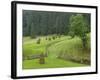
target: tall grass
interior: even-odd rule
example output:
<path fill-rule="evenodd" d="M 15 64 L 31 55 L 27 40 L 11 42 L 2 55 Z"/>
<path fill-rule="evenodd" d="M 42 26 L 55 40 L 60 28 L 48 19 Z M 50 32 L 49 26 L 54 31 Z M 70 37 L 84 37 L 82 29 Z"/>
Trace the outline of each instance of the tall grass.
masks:
<path fill-rule="evenodd" d="M 68 41 L 68 39 L 55 44 L 50 47 L 49 48 L 49 54 L 51 55 L 55 55 L 52 57 L 57 57 L 65 60 L 69 60 L 81 63 L 86 64 L 90 64 L 90 38 L 88 34 L 87 44 L 87 48 L 85 49 L 83 48 L 81 39 L 77 37 L 73 38 L 74 39 L 69 39 Z"/>

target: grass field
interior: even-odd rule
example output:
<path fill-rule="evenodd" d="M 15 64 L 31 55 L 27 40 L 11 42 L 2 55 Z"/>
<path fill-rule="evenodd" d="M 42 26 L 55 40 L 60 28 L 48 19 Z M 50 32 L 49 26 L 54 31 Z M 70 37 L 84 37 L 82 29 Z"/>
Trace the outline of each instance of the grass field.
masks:
<path fill-rule="evenodd" d="M 85 60 L 91 61 L 90 60 L 90 38 L 89 36 L 91 35 L 88 35 L 89 40 L 88 41 L 87 47 L 89 47 L 85 50 L 83 50 L 82 45 L 82 44 L 81 40 L 77 37 L 72 38 L 69 36 L 65 36 L 63 35 L 59 38 L 58 36 L 56 39 L 52 39 L 52 35 L 48 35 L 50 36 L 43 36 L 39 37 L 41 40 L 40 39 L 40 44 L 37 44 L 37 42 L 38 38 L 33 39 L 32 39 L 29 37 L 24 37 L 23 40 L 23 58 L 30 55 L 36 54 L 47 53 L 48 56 L 44 58 L 45 60 L 45 64 L 41 64 L 39 63 L 39 59 L 37 58 L 38 59 L 33 59 L 29 60 L 27 59 L 23 60 L 23 65 L 22 63 L 23 69 L 34 69 L 38 68 L 36 69 L 41 68 L 53 68 L 68 67 L 75 67 L 88 66 L 91 64 L 86 64 L 82 63 L 84 59 Z M 47 37 L 48 37 L 51 38 L 51 39 L 50 40 L 46 40 Z"/>

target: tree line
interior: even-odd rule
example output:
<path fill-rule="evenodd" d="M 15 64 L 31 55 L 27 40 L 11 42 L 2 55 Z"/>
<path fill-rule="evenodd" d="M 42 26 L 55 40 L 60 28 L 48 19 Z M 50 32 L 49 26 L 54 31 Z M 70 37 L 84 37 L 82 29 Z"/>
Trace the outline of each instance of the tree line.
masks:
<path fill-rule="evenodd" d="M 23 36 L 30 36 L 31 38 L 35 38 L 36 36 L 49 35 L 55 34 L 64 35 L 68 35 L 70 33 L 70 29 L 72 20 L 71 21 L 72 16 L 74 16 L 78 14 L 78 13 L 64 12 L 57 12 L 43 11 L 39 11 L 27 10 L 23 10 Z M 90 32 L 90 14 L 86 13 L 81 13 L 79 14 L 83 14 L 82 15 L 87 26 L 87 32 Z M 76 24 L 75 26 L 77 26 Z"/>

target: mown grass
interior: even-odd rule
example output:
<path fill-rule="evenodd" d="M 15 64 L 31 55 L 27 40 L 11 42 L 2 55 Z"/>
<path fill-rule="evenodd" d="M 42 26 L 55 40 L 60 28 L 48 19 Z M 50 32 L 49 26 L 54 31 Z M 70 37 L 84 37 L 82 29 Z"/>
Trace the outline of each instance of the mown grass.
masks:
<path fill-rule="evenodd" d="M 43 68 L 50 68 L 65 67 L 74 67 L 85 66 L 89 66 L 86 64 L 84 64 L 71 61 L 68 59 L 66 59 L 67 57 L 72 58 L 77 60 L 77 59 L 81 60 L 81 58 L 89 59 L 90 61 L 90 50 L 83 50 L 82 46 L 82 42 L 81 42 L 80 38 L 76 37 L 72 39 L 70 38 L 72 37 L 67 36 L 63 36 L 60 38 L 56 38 L 55 40 L 51 39 L 52 40 L 46 40 L 46 37 L 52 37 L 52 35 L 48 36 L 46 36 L 38 37 L 41 39 L 40 44 L 37 44 L 37 42 L 38 38 L 34 39 L 32 39 L 29 37 L 27 37 L 23 38 L 23 54 L 24 56 L 22 57 L 30 55 L 35 54 L 45 53 L 47 48 L 48 52 L 48 57 L 45 58 L 45 64 L 39 64 L 39 59 L 27 60 L 23 60 L 23 69 L 28 69 Z M 88 47 L 90 48 L 90 39 L 88 36 Z M 90 35 L 88 34 L 89 37 Z M 59 57 L 60 55 L 60 59 Z"/>
<path fill-rule="evenodd" d="M 85 64 L 81 64 L 69 61 L 61 60 L 63 59 L 52 58 L 48 57 L 50 58 L 45 58 L 45 64 L 39 64 L 39 59 L 29 60 L 25 60 L 23 63 L 23 69 L 33 69 L 46 68 L 55 68 L 68 67 L 73 67 L 86 66 Z"/>
<path fill-rule="evenodd" d="M 58 37 L 56 40 L 48 40 L 44 39 L 47 37 L 40 37 L 41 39 L 40 44 L 37 44 L 38 37 L 37 39 L 32 39 L 29 37 L 25 37 L 23 40 L 23 53 L 25 56 L 34 54 L 37 53 L 35 54 L 41 53 L 45 53 L 45 51 L 46 47 L 51 45 L 62 40 L 66 39 L 66 37 L 63 37 L 59 39 Z"/>

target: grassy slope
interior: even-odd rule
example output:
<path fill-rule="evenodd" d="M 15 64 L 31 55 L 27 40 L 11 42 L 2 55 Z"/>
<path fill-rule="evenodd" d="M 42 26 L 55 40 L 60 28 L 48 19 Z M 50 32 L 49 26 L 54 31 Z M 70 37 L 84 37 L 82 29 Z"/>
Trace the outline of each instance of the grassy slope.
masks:
<path fill-rule="evenodd" d="M 81 40 L 77 37 L 76 37 L 72 39 L 68 39 L 55 44 L 49 47 L 49 52 L 51 55 L 54 54 L 55 56 L 55 57 L 60 54 L 63 53 L 68 55 L 72 54 L 70 55 L 74 57 L 77 56 L 86 58 L 90 55 L 88 50 L 83 50 L 82 45 L 82 44 Z M 51 54 L 51 53 L 52 53 L 53 54 Z"/>
<path fill-rule="evenodd" d="M 61 53 L 63 51 L 67 53 L 65 54 L 69 54 L 71 53 L 72 55 L 87 56 L 86 54 L 84 55 L 79 53 L 82 53 L 81 48 L 81 43 L 80 39 L 76 37 L 73 39 L 69 39 L 69 37 L 67 37 L 63 36 L 63 37 L 59 39 L 59 38 L 55 40 L 50 40 L 52 41 L 45 40 L 45 37 L 42 37 L 41 40 L 41 44 L 36 44 L 36 39 L 32 40 L 34 39 L 24 38 L 23 49 L 25 51 L 23 51 L 25 55 L 40 53 L 43 52 L 41 53 L 45 52 L 45 47 L 46 45 L 50 45 L 49 50 L 48 48 L 49 52 L 48 57 L 47 57 L 45 61 L 46 61 L 46 63 L 41 65 L 40 63 L 39 65 L 39 59 L 29 60 L 25 60 L 23 63 L 23 68 L 25 69 L 40 68 L 45 68 L 60 67 L 70 67 L 81 66 L 85 66 L 84 64 L 74 63 L 76 62 L 67 61 L 56 58 L 60 52 Z"/>
<path fill-rule="evenodd" d="M 39 60 L 38 59 L 32 60 L 25 60 L 23 63 L 23 68 L 26 69 L 32 69 L 45 68 L 55 68 L 68 67 L 72 67 L 85 66 L 84 64 L 74 63 L 76 62 L 67 61 L 55 58 L 51 59 L 52 58 L 47 58 L 45 59 L 46 63 L 44 64 L 39 64 Z"/>

